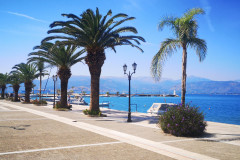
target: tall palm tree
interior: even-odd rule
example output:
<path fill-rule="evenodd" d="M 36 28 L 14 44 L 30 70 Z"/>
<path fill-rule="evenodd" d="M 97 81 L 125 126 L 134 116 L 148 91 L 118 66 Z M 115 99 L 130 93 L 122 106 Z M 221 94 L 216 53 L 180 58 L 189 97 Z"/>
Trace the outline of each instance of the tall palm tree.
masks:
<path fill-rule="evenodd" d="M 39 89 L 40 87 L 39 94 L 39 99 L 41 102 L 41 94 L 42 82 L 42 78 L 43 76 L 48 75 L 46 70 L 44 70 L 48 67 L 45 67 L 44 62 L 44 60 L 43 62 L 39 56 L 39 59 L 35 60 L 31 60 L 31 59 L 30 57 L 29 62 L 35 63 L 37 67 L 37 69 L 39 73 L 40 82 L 40 86 Z M 34 49 L 38 49 L 38 46 L 37 46 L 35 47 L 34 48 Z"/>
<path fill-rule="evenodd" d="M 203 14 L 205 13 L 203 9 L 197 8 L 193 8 L 185 13 L 182 17 L 178 18 L 174 17 L 166 17 L 161 20 L 158 27 L 161 31 L 162 30 L 164 26 L 169 26 L 173 32 L 176 37 L 175 39 L 169 38 L 162 42 L 161 45 L 160 49 L 156 55 L 154 57 L 152 61 L 151 67 L 151 71 L 153 76 L 156 80 L 159 80 L 161 76 L 162 70 L 162 66 L 169 56 L 171 56 L 178 48 L 182 48 L 183 49 L 182 60 L 182 80 L 181 103 L 185 104 L 186 83 L 186 79 L 187 75 L 186 76 L 187 56 L 187 48 L 190 47 L 196 50 L 196 53 L 199 58 L 200 63 L 201 62 L 205 59 L 207 51 L 207 46 L 205 40 L 198 38 L 197 33 L 198 25 L 195 16 L 199 14 Z"/>
<path fill-rule="evenodd" d="M 5 89 L 7 88 L 6 85 L 8 84 L 9 80 L 9 74 L 7 73 L 4 74 L 0 73 L 0 80 L 1 92 L 2 90 L 1 94 L 1 98 L 3 98 L 4 100 L 5 96 Z"/>
<path fill-rule="evenodd" d="M 18 100 L 19 96 L 18 98 L 18 93 L 20 86 L 20 84 L 24 82 L 24 80 L 23 80 L 21 75 L 18 74 L 20 73 L 16 73 L 12 72 L 14 73 L 10 73 L 9 79 L 9 83 L 12 84 L 12 87 L 14 91 L 14 101 L 20 101 Z"/>
<path fill-rule="evenodd" d="M 25 80 L 24 81 L 25 89 L 25 102 L 28 103 L 30 102 L 30 93 L 32 89 L 33 84 L 32 81 L 37 78 L 39 77 L 38 70 L 37 71 L 37 66 L 35 64 L 29 63 L 21 63 L 16 65 L 12 68 L 15 69 L 11 72 L 14 74 L 14 73 L 19 75 L 21 79 Z"/>
<path fill-rule="evenodd" d="M 90 106 L 90 110 L 99 111 L 99 84 L 101 72 L 102 67 L 106 58 L 105 55 L 105 49 L 110 48 L 116 53 L 115 46 L 128 45 L 138 48 L 142 53 L 143 51 L 138 45 L 140 44 L 139 40 L 145 42 L 144 38 L 139 36 L 129 35 L 120 35 L 121 33 L 128 32 L 132 33 L 137 34 L 136 28 L 130 26 L 124 27 L 120 27 L 118 26 L 127 21 L 135 19 L 134 17 L 130 17 L 126 14 L 120 13 L 113 16 L 108 19 L 108 17 L 112 15 L 112 11 L 110 9 L 105 16 L 101 16 L 97 7 L 95 14 L 91 9 L 88 9 L 84 12 L 79 17 L 73 14 L 63 14 L 61 15 L 71 19 L 67 21 L 57 21 L 53 22 L 50 26 L 51 28 L 58 27 L 57 29 L 53 29 L 48 31 L 48 33 L 60 33 L 61 35 L 47 37 L 42 41 L 48 41 L 54 39 L 60 39 L 64 40 L 60 43 L 69 44 L 73 44 L 83 48 L 87 51 L 87 55 L 85 59 L 86 64 L 88 65 L 91 77 L 91 93 L 90 97 L 91 99 Z M 132 43 L 133 40 L 136 44 Z"/>
<path fill-rule="evenodd" d="M 75 64 L 83 60 L 86 57 L 79 57 L 86 51 L 82 50 L 81 50 L 77 52 L 77 47 L 73 45 L 66 45 L 68 46 L 62 45 L 54 45 L 53 43 L 45 42 L 40 45 L 41 46 L 35 47 L 39 49 L 39 51 L 30 53 L 29 56 L 32 56 L 27 60 L 33 61 L 40 60 L 54 66 L 58 67 L 57 75 L 58 75 L 61 81 L 61 107 L 67 107 L 67 95 L 68 81 L 71 76 L 71 67 Z"/>

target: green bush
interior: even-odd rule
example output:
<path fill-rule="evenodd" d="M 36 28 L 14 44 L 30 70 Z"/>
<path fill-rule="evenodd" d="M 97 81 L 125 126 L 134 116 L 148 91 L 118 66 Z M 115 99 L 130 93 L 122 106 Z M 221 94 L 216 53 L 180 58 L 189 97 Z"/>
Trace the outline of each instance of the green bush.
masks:
<path fill-rule="evenodd" d="M 44 100 L 36 100 L 38 99 L 34 100 L 31 102 L 34 104 L 46 104 L 48 103 Z"/>
<path fill-rule="evenodd" d="M 63 106 L 65 107 L 62 106 L 60 101 L 57 101 L 57 102 L 54 107 L 55 109 L 60 110 L 65 110 L 68 109 L 66 110 L 71 110 L 72 106 L 73 105 Z"/>
<path fill-rule="evenodd" d="M 13 101 L 15 99 L 13 97 L 9 97 L 5 99 L 8 101 Z"/>
<path fill-rule="evenodd" d="M 165 133 L 169 133 L 176 136 L 199 136 L 203 134 L 207 125 L 205 121 L 204 122 L 204 117 L 203 113 L 199 111 L 199 108 L 194 106 L 192 108 L 189 104 L 183 105 L 182 106 L 181 104 L 176 107 L 172 107 L 167 109 L 167 111 L 161 116 L 160 117 L 158 125 L 160 126 Z"/>
<path fill-rule="evenodd" d="M 100 111 L 91 111 L 87 109 L 82 111 L 84 112 L 83 113 L 86 115 L 100 116 L 102 115 L 102 112 Z"/>

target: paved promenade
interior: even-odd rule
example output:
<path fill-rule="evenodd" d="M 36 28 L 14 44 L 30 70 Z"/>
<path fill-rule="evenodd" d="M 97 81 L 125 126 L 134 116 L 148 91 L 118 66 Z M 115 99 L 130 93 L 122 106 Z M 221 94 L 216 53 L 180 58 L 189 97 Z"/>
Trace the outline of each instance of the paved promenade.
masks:
<path fill-rule="evenodd" d="M 108 117 L 90 117 L 83 115 L 82 111 L 89 106 L 83 106 L 73 105 L 73 111 L 56 111 L 52 109 L 52 104 L 45 106 L 37 106 L 30 104 L 25 104 L 10 102 L 4 100 L 0 100 L 0 159 L 22 159 L 26 160 L 35 159 L 51 159 L 55 160 L 68 159 L 101 160 L 99 159 L 109 160 L 120 159 L 118 160 L 133 159 L 152 160 L 169 159 L 190 160 L 194 159 L 205 160 L 223 159 L 230 160 L 240 160 L 240 126 L 220 123 L 208 122 L 207 132 L 203 137 L 197 138 L 192 138 L 176 137 L 165 134 L 156 126 L 157 117 L 141 113 L 132 113 L 133 123 L 127 123 L 127 113 L 125 112 L 102 108 L 103 113 Z"/>

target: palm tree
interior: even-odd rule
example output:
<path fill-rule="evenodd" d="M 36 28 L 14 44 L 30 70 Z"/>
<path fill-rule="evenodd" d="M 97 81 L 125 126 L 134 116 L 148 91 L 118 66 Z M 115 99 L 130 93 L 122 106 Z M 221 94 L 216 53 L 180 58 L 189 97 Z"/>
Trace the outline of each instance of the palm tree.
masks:
<path fill-rule="evenodd" d="M 39 58 L 38 60 L 33 60 L 30 58 L 29 57 L 29 62 L 32 62 L 36 64 L 38 72 L 39 72 L 40 83 L 40 87 L 38 88 L 40 88 L 39 93 L 39 101 L 41 101 L 41 95 L 42 81 L 42 77 L 46 75 L 48 75 L 46 70 L 44 69 L 48 68 L 44 66 L 44 62 L 42 61 L 40 57 Z M 34 49 L 38 49 L 38 46 L 37 46 L 35 47 L 34 48 Z"/>
<path fill-rule="evenodd" d="M 118 92 L 117 90 L 116 95 L 119 96 L 119 91 Z"/>
<path fill-rule="evenodd" d="M 195 16 L 199 14 L 203 14 L 205 13 L 203 9 L 197 8 L 193 8 L 185 13 L 182 17 L 178 18 L 174 17 L 166 17 L 161 21 L 160 22 L 158 28 L 162 30 L 164 26 L 170 26 L 173 32 L 176 37 L 175 39 L 169 38 L 162 42 L 161 45 L 160 49 L 156 55 L 154 57 L 152 61 L 151 67 L 151 71 L 153 76 L 156 80 L 159 80 L 161 76 L 162 70 L 162 66 L 168 57 L 172 55 L 174 51 L 175 51 L 179 48 L 182 47 L 183 51 L 182 58 L 182 80 L 181 103 L 185 104 L 186 83 L 186 79 L 187 53 L 187 48 L 190 47 L 196 50 L 196 53 L 199 58 L 200 63 L 201 62 L 205 59 L 207 51 L 207 46 L 205 40 L 201 39 L 197 37 L 197 33 L 198 25 Z"/>
<path fill-rule="evenodd" d="M 128 32 L 132 33 L 137 34 L 137 30 L 133 27 L 120 27 L 118 26 L 127 21 L 135 19 L 134 17 L 130 17 L 126 14 L 120 13 L 108 19 L 108 17 L 112 15 L 112 11 L 110 9 L 105 16 L 101 16 L 97 7 L 95 14 L 91 9 L 88 9 L 84 12 L 79 17 L 73 14 L 61 14 L 72 20 L 67 21 L 57 21 L 53 22 L 50 26 L 51 28 L 58 27 L 57 29 L 53 29 L 48 31 L 48 33 L 60 33 L 61 35 L 47 37 L 42 41 L 48 41 L 54 39 L 60 39 L 64 40 L 60 43 L 69 44 L 73 44 L 83 48 L 87 51 L 87 55 L 85 59 L 86 64 L 88 65 L 91 77 L 91 92 L 90 99 L 91 97 L 90 108 L 91 111 L 99 111 L 99 84 L 101 72 L 102 67 L 106 58 L 105 55 L 105 49 L 110 48 L 116 53 L 115 46 L 128 45 L 138 48 L 142 53 L 143 51 L 138 45 L 140 44 L 139 40 L 145 42 L 144 38 L 139 36 L 127 35 L 120 35 L 121 33 Z M 132 43 L 133 40 L 136 44 Z"/>
<path fill-rule="evenodd" d="M 14 74 L 14 73 L 19 75 L 21 79 L 25 80 L 24 81 L 25 89 L 25 102 L 28 103 L 30 102 L 30 93 L 32 89 L 33 84 L 32 81 L 37 78 L 39 77 L 38 70 L 37 71 L 37 66 L 35 64 L 31 63 L 21 63 L 16 65 L 12 68 L 15 69 L 11 72 Z"/>
<path fill-rule="evenodd" d="M 3 98 L 4 100 L 5 96 L 5 89 L 7 88 L 6 85 L 8 84 L 9 80 L 9 74 L 8 73 L 4 74 L 0 73 L 0 80 L 1 92 L 2 90 L 1 94 L 1 98 Z"/>
<path fill-rule="evenodd" d="M 81 61 L 86 57 L 80 57 L 84 52 L 84 50 L 81 50 L 77 52 L 76 53 L 77 47 L 73 45 L 66 45 L 68 46 L 62 45 L 54 45 L 53 43 L 45 42 L 40 45 L 41 46 L 35 47 L 39 49 L 37 52 L 33 52 L 28 55 L 31 56 L 28 60 L 33 61 L 40 60 L 54 66 L 58 67 L 57 75 L 58 75 L 61 81 L 61 107 L 66 108 L 67 106 L 67 95 L 68 81 L 71 76 L 71 66 L 72 66 Z"/>
<path fill-rule="evenodd" d="M 25 81 L 21 78 L 22 76 L 17 73 L 10 73 L 9 79 L 9 83 L 12 84 L 12 87 L 14 91 L 14 101 L 19 101 L 18 98 L 18 93 L 20 86 L 20 84 L 24 82 Z"/>

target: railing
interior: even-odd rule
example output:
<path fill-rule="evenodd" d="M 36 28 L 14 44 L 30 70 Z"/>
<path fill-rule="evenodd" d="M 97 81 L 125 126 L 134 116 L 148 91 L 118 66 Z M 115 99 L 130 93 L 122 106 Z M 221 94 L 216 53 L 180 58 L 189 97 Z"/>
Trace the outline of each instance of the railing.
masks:
<path fill-rule="evenodd" d="M 130 105 L 135 105 L 136 109 L 136 113 L 137 111 L 137 104 L 132 104 Z"/>

